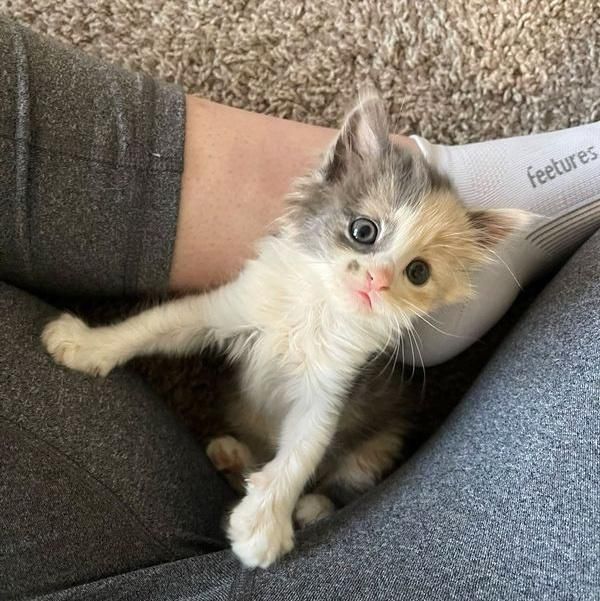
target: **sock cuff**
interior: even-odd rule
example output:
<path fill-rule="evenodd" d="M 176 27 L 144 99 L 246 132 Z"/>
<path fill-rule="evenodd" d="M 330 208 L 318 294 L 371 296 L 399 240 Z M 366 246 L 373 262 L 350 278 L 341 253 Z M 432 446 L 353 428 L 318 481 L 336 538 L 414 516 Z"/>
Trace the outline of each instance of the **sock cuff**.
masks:
<path fill-rule="evenodd" d="M 422 137 L 417 135 L 411 135 L 410 137 L 417 145 L 427 162 L 442 174 L 450 178 L 452 182 L 456 184 L 460 182 L 462 188 L 472 181 L 474 176 L 480 175 L 478 168 L 474 171 L 472 163 L 470 159 L 470 152 L 465 152 L 465 148 L 477 146 L 474 144 L 463 146 L 450 146 L 438 144 L 434 144 Z M 478 149 L 485 154 L 485 148 Z"/>
<path fill-rule="evenodd" d="M 460 165 L 452 165 L 452 171 L 449 169 L 450 165 L 450 148 L 457 150 L 461 148 L 460 146 L 445 146 L 441 144 L 433 144 L 421 136 L 413 135 L 409 137 L 416 144 L 428 163 L 445 175 L 448 175 L 456 169 L 460 169 Z"/>
<path fill-rule="evenodd" d="M 472 144 L 465 146 L 450 146 L 432 143 L 417 134 L 409 136 L 416 144 L 427 162 L 441 174 L 448 177 L 450 181 L 463 200 L 470 202 L 479 197 L 479 201 L 475 200 L 476 204 L 486 205 L 490 191 L 482 189 L 482 184 L 485 188 L 485 178 L 495 174 L 493 165 L 486 165 L 485 172 L 481 172 L 483 165 L 474 165 L 472 152 L 475 146 L 478 146 L 475 153 L 479 162 L 487 163 L 487 149 L 484 144 Z"/>
<path fill-rule="evenodd" d="M 410 135 L 410 139 L 414 141 L 424 157 L 427 162 L 431 164 L 435 164 L 434 156 L 436 152 L 436 145 L 431 144 L 429 141 L 422 137 L 417 135 Z"/>

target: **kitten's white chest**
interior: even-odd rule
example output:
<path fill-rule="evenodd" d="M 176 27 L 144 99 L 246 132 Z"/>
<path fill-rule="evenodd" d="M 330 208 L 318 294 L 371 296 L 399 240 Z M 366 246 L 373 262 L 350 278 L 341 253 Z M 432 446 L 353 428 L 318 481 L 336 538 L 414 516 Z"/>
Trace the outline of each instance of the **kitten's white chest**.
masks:
<path fill-rule="evenodd" d="M 332 378 L 343 372 L 349 372 L 366 359 L 368 352 L 352 341 L 352 324 L 332 315 L 332 308 L 326 303 L 303 304 L 299 302 L 296 306 L 288 306 L 285 311 L 278 313 L 278 319 L 266 324 L 261 331 L 254 334 L 244 353 L 239 355 L 240 404 L 232 409 L 231 419 L 248 440 L 251 447 L 265 449 L 265 453 L 269 454 L 275 451 L 281 431 L 282 423 L 294 404 L 307 402 L 300 394 L 291 398 L 290 393 L 296 383 L 298 391 L 305 387 L 308 375 L 317 368 L 321 374 L 330 374 Z"/>
<path fill-rule="evenodd" d="M 314 357 L 315 339 L 321 339 L 313 324 L 305 323 L 292 324 L 275 324 L 256 335 L 245 354 L 241 356 L 238 363 L 241 400 L 240 406 L 235 410 L 237 414 L 236 421 L 243 420 L 243 429 L 252 433 L 252 437 L 261 440 L 262 444 L 274 451 L 281 428 L 281 425 L 293 402 L 298 402 L 289 397 L 290 381 L 303 378 L 308 357 Z"/>

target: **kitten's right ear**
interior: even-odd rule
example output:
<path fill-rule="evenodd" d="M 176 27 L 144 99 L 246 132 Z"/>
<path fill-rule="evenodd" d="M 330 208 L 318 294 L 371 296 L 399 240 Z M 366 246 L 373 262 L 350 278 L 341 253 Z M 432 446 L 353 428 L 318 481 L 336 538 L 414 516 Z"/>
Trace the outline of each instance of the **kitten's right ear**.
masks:
<path fill-rule="evenodd" d="M 347 114 L 337 138 L 327 154 L 321 169 L 325 181 L 332 182 L 339 181 L 353 165 L 357 167 L 366 163 L 377 160 L 389 145 L 389 126 L 384 104 L 380 96 L 372 90 L 360 96 L 359 100 L 352 110 Z"/>

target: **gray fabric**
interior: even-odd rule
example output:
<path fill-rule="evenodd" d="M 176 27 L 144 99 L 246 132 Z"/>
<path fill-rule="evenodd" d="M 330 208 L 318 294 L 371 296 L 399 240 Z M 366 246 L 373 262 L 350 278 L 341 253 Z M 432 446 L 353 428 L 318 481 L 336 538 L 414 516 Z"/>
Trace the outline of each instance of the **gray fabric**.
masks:
<path fill-rule="evenodd" d="M 184 95 L 178 88 L 160 84 L 143 75 L 133 74 L 53 43 L 0 16 L 0 207 L 3 225 L 0 229 L 0 278 L 25 288 L 70 294 L 115 295 L 162 291 L 167 281 L 177 221 L 184 136 Z"/>
<path fill-rule="evenodd" d="M 166 408 L 134 374 L 121 369 L 103 381 L 57 367 L 43 349 L 38 338 L 44 322 L 57 313 L 41 301 L 0 282 L 0 428 L 0 599 L 4 600 L 34 592 L 55 590 L 146 566 L 225 548 L 221 525 L 224 509 L 235 499 L 231 490 L 215 473 L 200 446 Z"/>

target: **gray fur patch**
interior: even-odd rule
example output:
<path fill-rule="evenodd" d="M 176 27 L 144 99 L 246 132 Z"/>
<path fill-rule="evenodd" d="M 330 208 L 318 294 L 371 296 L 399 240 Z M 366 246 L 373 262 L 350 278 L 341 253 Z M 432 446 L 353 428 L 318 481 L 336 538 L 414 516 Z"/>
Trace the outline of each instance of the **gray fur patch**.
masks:
<path fill-rule="evenodd" d="M 362 253 L 371 253 L 385 250 L 394 233 L 391 228 L 371 246 L 359 245 L 349 235 L 349 226 L 352 220 L 361 216 L 367 217 L 378 223 L 384 221 L 393 226 L 395 214 L 405 206 L 417 207 L 428 200 L 429 195 L 442 189 L 449 189 L 449 183 L 432 168 L 421 155 L 409 149 L 392 144 L 389 139 L 389 129 L 381 101 L 373 98 L 362 103 L 348 115 L 335 142 L 320 169 L 300 181 L 289 199 L 291 211 L 288 218 L 297 233 L 298 240 L 309 250 L 314 250 L 323 257 L 336 248 L 350 249 Z"/>

